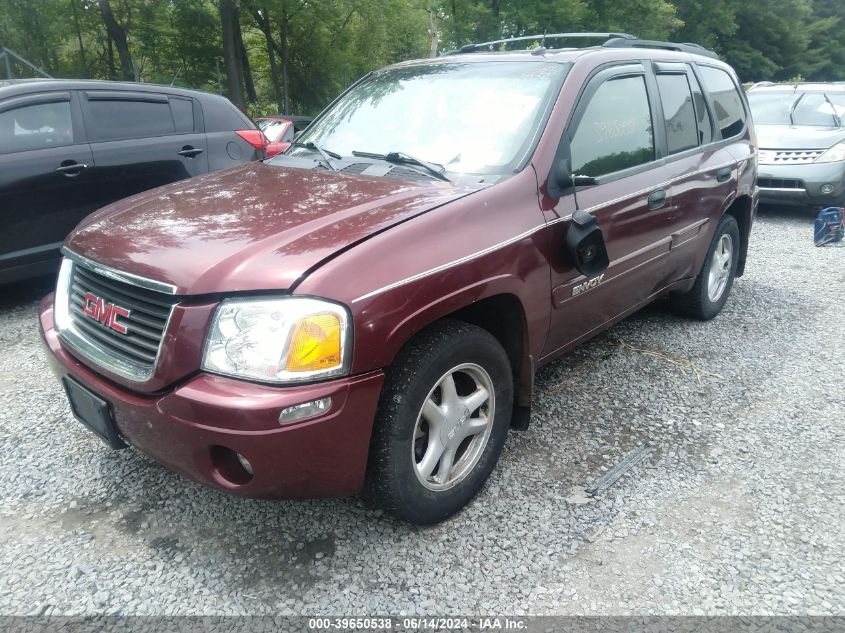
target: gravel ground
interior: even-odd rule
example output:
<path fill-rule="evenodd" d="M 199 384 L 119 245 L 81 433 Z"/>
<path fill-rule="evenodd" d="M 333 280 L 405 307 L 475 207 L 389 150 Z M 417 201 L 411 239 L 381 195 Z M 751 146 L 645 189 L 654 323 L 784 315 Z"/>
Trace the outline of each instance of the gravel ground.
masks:
<path fill-rule="evenodd" d="M 738 281 L 723 315 L 707 324 L 677 319 L 658 305 L 634 316 L 539 374 L 532 428 L 511 435 L 491 480 L 469 509 L 444 524 L 424 530 L 398 523 L 354 499 L 275 503 L 234 498 L 185 481 L 132 450 L 112 452 L 74 420 L 37 340 L 36 300 L 50 288 L 43 282 L 0 289 L 0 565 L 0 613 L 5 614 L 471 614 L 845 614 L 845 534 L 840 527 L 845 506 L 845 409 L 844 249 L 812 247 L 810 217 L 768 210 L 755 225 L 747 275 Z M 591 499 L 583 493 L 631 451 L 647 443 L 654 447 L 643 461 L 608 490 Z"/>

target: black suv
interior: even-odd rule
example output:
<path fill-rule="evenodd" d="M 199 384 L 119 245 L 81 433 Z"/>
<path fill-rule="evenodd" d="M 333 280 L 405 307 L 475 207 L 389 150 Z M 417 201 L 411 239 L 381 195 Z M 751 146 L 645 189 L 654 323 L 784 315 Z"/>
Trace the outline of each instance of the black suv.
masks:
<path fill-rule="evenodd" d="M 0 82 L 0 284 L 53 271 L 58 266 L 60 244 L 75 225 L 91 212 L 114 201 L 151 188 L 264 157 L 265 138 L 255 125 L 226 98 L 212 94 L 157 85 L 95 81 L 29 79 Z"/>

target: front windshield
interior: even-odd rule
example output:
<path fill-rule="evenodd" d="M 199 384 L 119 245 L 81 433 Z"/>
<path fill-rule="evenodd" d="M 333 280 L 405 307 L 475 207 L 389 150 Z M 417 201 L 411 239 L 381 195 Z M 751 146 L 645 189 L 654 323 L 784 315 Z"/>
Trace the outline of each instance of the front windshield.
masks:
<path fill-rule="evenodd" d="M 348 92 L 297 139 L 298 144 L 313 143 L 329 151 L 348 157 L 355 151 L 382 154 L 398 152 L 445 167 L 448 172 L 479 174 L 505 174 L 513 171 L 535 138 L 543 115 L 556 93 L 568 67 L 557 63 L 537 62 L 496 61 L 440 63 L 399 67 L 378 72 Z M 311 150 L 298 146 L 288 151 L 287 155 L 305 154 Z"/>
<path fill-rule="evenodd" d="M 749 101 L 755 125 L 785 125 L 827 127 L 838 127 L 845 116 L 845 93 L 806 92 L 798 91 L 771 92 L 749 93 Z"/>

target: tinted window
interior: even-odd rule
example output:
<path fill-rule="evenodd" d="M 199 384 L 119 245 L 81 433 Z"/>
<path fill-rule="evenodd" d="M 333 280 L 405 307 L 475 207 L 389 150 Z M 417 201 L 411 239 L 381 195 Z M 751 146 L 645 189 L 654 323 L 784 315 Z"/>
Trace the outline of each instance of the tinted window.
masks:
<path fill-rule="evenodd" d="M 194 121 L 193 104 L 192 100 L 188 99 L 170 97 L 170 104 L 175 125 L 175 129 L 177 133 L 188 133 L 194 131 Z"/>
<path fill-rule="evenodd" d="M 29 105 L 0 113 L 0 153 L 6 153 L 69 145 L 74 143 L 72 122 L 69 102 L 60 102 Z"/>
<path fill-rule="evenodd" d="M 710 94 L 715 110 L 715 117 L 723 138 L 730 138 L 740 133 L 744 126 L 746 116 L 741 97 L 736 86 L 730 76 L 723 70 L 711 67 L 701 66 L 700 69 L 705 88 Z"/>
<path fill-rule="evenodd" d="M 700 144 L 706 144 L 713 140 L 711 120 L 704 96 L 698 81 L 694 75 L 688 75 L 692 87 L 695 110 L 698 126 Z"/>
<path fill-rule="evenodd" d="M 699 146 L 698 134 L 691 90 L 687 78 L 686 74 L 657 74 L 657 81 L 665 119 L 669 155 Z"/>
<path fill-rule="evenodd" d="M 599 176 L 646 163 L 654 159 L 654 148 L 652 124 L 644 77 L 637 76 L 609 80 L 600 86 L 590 100 L 571 142 L 572 165 L 573 173 L 581 175 Z"/>
<path fill-rule="evenodd" d="M 172 134 L 176 131 L 168 102 L 156 102 L 125 100 L 91 100 L 86 103 L 91 117 L 85 117 L 91 140 L 100 141 L 160 136 Z"/>

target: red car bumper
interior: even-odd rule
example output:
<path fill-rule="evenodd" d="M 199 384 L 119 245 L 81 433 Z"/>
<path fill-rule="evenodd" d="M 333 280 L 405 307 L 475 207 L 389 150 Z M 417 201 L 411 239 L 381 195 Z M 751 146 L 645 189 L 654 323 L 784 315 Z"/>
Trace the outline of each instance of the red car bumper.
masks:
<path fill-rule="evenodd" d="M 53 298 L 50 294 L 40 305 L 41 332 L 53 371 L 61 378 L 68 375 L 106 401 L 119 433 L 124 440 L 167 467 L 196 481 L 226 491 L 255 497 L 276 498 L 339 496 L 357 493 L 363 484 L 373 420 L 384 376 L 381 371 L 312 385 L 278 388 L 203 373 L 199 373 L 164 393 L 152 395 L 136 394 L 101 377 L 76 360 L 61 344 L 53 323 Z M 318 417 L 284 426 L 279 426 L 278 417 L 283 408 L 329 396 L 332 401 L 330 409 Z M 243 456 L 250 462 L 253 473 L 249 479 L 232 450 Z"/>

